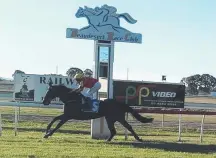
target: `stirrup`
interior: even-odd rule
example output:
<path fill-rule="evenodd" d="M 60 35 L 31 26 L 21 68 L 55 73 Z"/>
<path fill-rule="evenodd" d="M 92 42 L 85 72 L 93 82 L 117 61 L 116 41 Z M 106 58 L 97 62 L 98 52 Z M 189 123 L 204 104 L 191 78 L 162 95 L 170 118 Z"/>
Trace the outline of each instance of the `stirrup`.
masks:
<path fill-rule="evenodd" d="M 86 112 L 92 112 L 92 110 L 90 109 L 81 109 L 81 111 Z"/>
<path fill-rule="evenodd" d="M 96 113 L 98 112 L 91 109 L 83 109 L 80 111 L 87 112 Z"/>

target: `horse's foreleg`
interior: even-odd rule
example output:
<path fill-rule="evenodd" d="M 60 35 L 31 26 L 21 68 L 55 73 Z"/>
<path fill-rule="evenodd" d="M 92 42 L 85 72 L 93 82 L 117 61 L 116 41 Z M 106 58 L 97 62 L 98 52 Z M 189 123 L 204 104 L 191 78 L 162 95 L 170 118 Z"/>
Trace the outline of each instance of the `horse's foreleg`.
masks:
<path fill-rule="evenodd" d="M 62 125 L 68 121 L 69 120 L 65 118 L 63 119 L 58 123 L 54 129 L 49 132 L 45 134 L 44 138 L 49 138 L 47 137 L 52 136 L 55 131 L 59 129 Z"/>
<path fill-rule="evenodd" d="M 126 128 L 130 131 L 136 140 L 142 142 L 142 139 L 140 138 L 139 137 L 135 132 L 130 124 L 124 119 L 125 120 L 119 121 L 119 122 Z"/>
<path fill-rule="evenodd" d="M 51 127 L 55 121 L 60 120 L 63 115 L 60 115 L 56 117 L 48 124 L 46 131 L 46 133 L 48 133 Z"/>
<path fill-rule="evenodd" d="M 107 125 L 109 129 L 111 134 L 110 135 L 110 136 L 107 140 L 107 141 L 111 141 L 112 139 L 116 134 L 116 130 L 114 126 L 115 121 L 109 118 L 105 117 L 107 122 Z"/>

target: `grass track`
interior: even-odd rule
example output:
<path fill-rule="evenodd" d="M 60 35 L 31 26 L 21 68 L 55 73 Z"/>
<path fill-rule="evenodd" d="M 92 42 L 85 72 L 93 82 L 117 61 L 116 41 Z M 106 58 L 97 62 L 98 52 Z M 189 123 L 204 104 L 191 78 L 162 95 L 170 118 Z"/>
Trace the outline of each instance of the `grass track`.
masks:
<path fill-rule="evenodd" d="M 144 143 L 139 143 L 135 142 L 133 137 L 129 135 L 129 140 L 125 142 L 123 134 L 124 130 L 120 125 L 116 125 L 118 134 L 111 143 L 107 143 L 103 140 L 92 140 L 90 137 L 90 122 L 88 121 L 77 122 L 71 121 L 65 124 L 61 129 L 48 139 L 43 139 L 44 131 L 48 123 L 53 117 L 62 113 L 61 110 L 55 109 L 22 108 L 21 109 L 21 119 L 19 123 L 18 136 L 14 136 L 13 125 L 13 119 L 14 109 L 10 107 L 0 107 L 0 112 L 3 113 L 3 134 L 0 138 L 0 157 L 11 158 L 24 158 L 28 157 L 43 158 L 69 158 L 73 157 L 77 158 L 82 157 L 89 158 L 87 157 L 109 158 L 113 157 L 118 158 L 177 158 L 212 158 L 216 157 L 216 140 L 216 135 L 215 131 L 204 131 L 204 141 L 201 145 L 199 142 L 199 132 L 196 128 L 188 126 L 188 130 L 184 130 L 182 134 L 183 143 L 177 143 L 178 134 L 177 132 L 178 126 L 172 124 L 178 122 L 178 115 L 165 115 L 165 124 L 166 128 L 157 127 L 159 124 L 151 125 L 132 125 L 134 129 L 145 141 Z M 188 123 L 191 122 L 201 122 L 201 116 L 191 116 L 183 115 L 183 121 Z M 215 123 L 216 121 L 215 117 L 209 116 L 205 121 L 209 123 Z M 156 121 L 161 121 L 161 115 L 147 114 L 154 117 Z M 47 119 L 43 116 L 52 116 Z M 133 121 L 131 117 L 129 121 Z M 173 122 L 170 124 L 167 122 Z"/>
<path fill-rule="evenodd" d="M 10 130 L 4 130 L 3 136 L 0 139 L 0 146 L 1 148 L 0 157 L 13 158 L 20 158 L 31 157 L 31 155 L 38 158 L 48 157 L 52 158 L 57 157 L 65 158 L 74 157 L 117 157 L 124 157 L 131 158 L 129 157 L 139 158 L 144 157 L 153 158 L 167 158 L 171 157 L 180 158 L 180 157 L 189 158 L 193 157 L 196 158 L 202 157 L 211 158 L 216 157 L 216 153 L 212 153 L 215 151 L 216 147 L 215 145 L 209 145 L 216 141 L 216 139 L 213 140 L 211 135 L 206 136 L 204 144 L 200 145 L 196 144 L 197 140 L 195 138 L 196 134 L 191 134 L 195 137 L 189 137 L 186 134 L 184 139 L 188 140 L 181 144 L 176 143 L 176 138 L 174 133 L 170 132 L 162 132 L 157 136 L 159 137 L 151 136 L 151 132 L 147 132 L 147 135 L 142 137 L 146 140 L 143 144 L 134 142 L 133 137 L 129 137 L 129 141 L 124 141 L 123 136 L 118 136 L 110 143 L 105 143 L 104 140 L 92 140 L 89 135 L 77 134 L 61 133 L 57 133 L 52 137 L 48 139 L 42 139 L 43 133 L 34 131 L 28 132 L 24 131 L 20 132 L 18 136 L 13 136 L 13 132 Z"/>

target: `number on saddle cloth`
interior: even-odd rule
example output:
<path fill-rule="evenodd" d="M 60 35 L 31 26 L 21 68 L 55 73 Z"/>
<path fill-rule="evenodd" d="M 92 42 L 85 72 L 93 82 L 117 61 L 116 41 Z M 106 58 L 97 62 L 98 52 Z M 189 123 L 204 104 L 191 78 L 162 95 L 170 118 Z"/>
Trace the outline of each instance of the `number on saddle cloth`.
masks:
<path fill-rule="evenodd" d="M 96 99 L 93 99 L 93 100 L 89 98 L 85 98 L 85 104 L 81 104 L 83 105 L 84 112 L 85 110 L 90 111 L 88 110 L 93 111 L 91 110 L 95 111 L 98 111 L 99 107 L 99 105 L 100 101 Z"/>
<path fill-rule="evenodd" d="M 92 101 L 92 106 L 94 107 L 98 107 L 100 102 L 100 100 L 94 99 Z"/>

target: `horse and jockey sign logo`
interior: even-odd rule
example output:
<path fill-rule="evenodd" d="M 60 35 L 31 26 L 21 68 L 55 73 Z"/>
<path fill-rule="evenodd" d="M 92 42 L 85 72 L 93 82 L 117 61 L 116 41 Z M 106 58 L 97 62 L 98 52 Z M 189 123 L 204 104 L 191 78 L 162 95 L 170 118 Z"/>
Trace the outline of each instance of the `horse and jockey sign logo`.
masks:
<path fill-rule="evenodd" d="M 80 29 L 72 28 L 67 28 L 66 33 L 66 37 L 69 38 L 83 39 L 96 40 L 112 41 L 117 42 L 140 43 L 142 43 L 142 35 L 138 33 L 134 33 L 120 26 L 120 18 L 121 18 L 125 19 L 128 23 L 133 24 L 134 24 L 138 21 L 134 19 L 127 13 L 118 14 L 116 8 L 111 6 L 105 5 L 101 6 L 103 7 L 96 7 L 93 9 L 85 6 L 84 8 L 80 7 L 76 13 L 75 17 L 80 18 L 85 17 L 87 20 L 89 25 Z"/>

